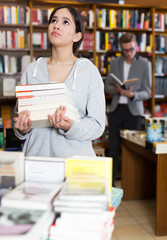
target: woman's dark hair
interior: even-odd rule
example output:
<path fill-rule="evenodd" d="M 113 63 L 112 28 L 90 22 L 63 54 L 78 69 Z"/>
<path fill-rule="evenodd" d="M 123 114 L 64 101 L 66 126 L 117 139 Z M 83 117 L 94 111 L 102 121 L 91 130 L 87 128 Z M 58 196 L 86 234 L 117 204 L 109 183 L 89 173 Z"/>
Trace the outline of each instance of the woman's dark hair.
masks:
<path fill-rule="evenodd" d="M 50 16 L 49 20 L 49 24 L 50 24 L 53 17 L 57 10 L 58 11 L 60 9 L 64 8 L 68 9 L 71 14 L 73 17 L 75 23 L 76 29 L 76 33 L 80 32 L 82 33 L 82 37 L 81 38 L 78 42 L 74 42 L 73 47 L 73 53 L 75 53 L 80 46 L 82 42 L 84 37 L 85 29 L 83 18 L 79 11 L 75 8 L 69 5 L 62 5 L 58 7 L 53 10 Z"/>

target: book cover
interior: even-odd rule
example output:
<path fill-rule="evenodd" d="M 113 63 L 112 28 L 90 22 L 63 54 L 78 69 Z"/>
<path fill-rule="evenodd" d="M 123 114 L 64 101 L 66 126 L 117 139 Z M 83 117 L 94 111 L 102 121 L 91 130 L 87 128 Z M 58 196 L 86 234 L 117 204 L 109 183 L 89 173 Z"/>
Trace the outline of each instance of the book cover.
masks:
<path fill-rule="evenodd" d="M 121 81 L 115 74 L 111 73 L 110 76 L 111 74 L 112 78 L 114 81 L 122 86 L 128 83 L 130 83 L 138 80 L 138 78 L 134 78 L 126 80 L 127 81 L 121 82 Z"/>
<path fill-rule="evenodd" d="M 22 152 L 15 152 L 9 151 L 11 152 L 5 151 L 0 151 L 0 187 L 3 188 L 12 188 L 16 186 L 24 181 L 24 153 Z"/>
<path fill-rule="evenodd" d="M 66 177 L 72 176 L 75 175 L 80 175 L 84 174 L 86 175 L 93 176 L 101 178 L 105 178 L 105 191 L 109 198 L 110 204 L 111 206 L 111 197 L 112 177 L 112 158 L 108 157 L 95 157 L 97 158 L 91 157 L 76 157 L 78 156 L 75 157 L 66 159 Z"/>
<path fill-rule="evenodd" d="M 2 197 L 1 201 L 1 205 L 7 207 L 12 207 L 30 209 L 42 210 L 46 210 L 50 208 L 52 203 L 53 198 L 57 195 L 60 190 L 62 186 L 62 183 L 53 184 L 51 183 L 30 182 L 29 182 L 23 182 L 23 183 L 19 185 L 14 189 L 9 192 Z"/>
<path fill-rule="evenodd" d="M 47 183 L 60 183 L 64 181 L 65 177 L 65 160 L 64 158 L 44 157 L 26 157 L 25 160 L 25 181 Z"/>
<path fill-rule="evenodd" d="M 54 215 L 50 210 L 46 211 L 38 210 L 22 209 L 14 208 L 2 207 L 1 205 L 0 210 L 0 239 L 3 240 L 24 240 L 37 239 L 41 239 L 45 236 L 50 224 L 53 222 L 55 216 Z"/>
<path fill-rule="evenodd" d="M 38 90 L 36 91 L 43 90 L 58 89 L 66 88 L 66 87 L 65 83 L 46 83 L 42 84 L 38 84 L 22 85 L 17 85 L 15 89 L 17 94 L 17 92 L 20 92 L 29 91 Z"/>

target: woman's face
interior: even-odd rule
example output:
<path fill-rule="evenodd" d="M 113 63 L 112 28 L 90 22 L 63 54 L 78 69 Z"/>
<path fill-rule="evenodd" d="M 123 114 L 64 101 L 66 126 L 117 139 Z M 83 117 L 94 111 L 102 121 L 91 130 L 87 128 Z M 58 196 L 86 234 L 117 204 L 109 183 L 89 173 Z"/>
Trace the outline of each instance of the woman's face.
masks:
<path fill-rule="evenodd" d="M 75 23 L 73 17 L 67 8 L 63 8 L 58 10 L 57 10 L 52 18 L 48 28 L 48 38 L 52 46 L 60 47 L 64 46 L 68 46 L 72 47 L 74 42 L 76 42 L 80 40 L 81 39 L 77 37 L 81 35 L 81 33 L 76 33 L 76 28 Z"/>

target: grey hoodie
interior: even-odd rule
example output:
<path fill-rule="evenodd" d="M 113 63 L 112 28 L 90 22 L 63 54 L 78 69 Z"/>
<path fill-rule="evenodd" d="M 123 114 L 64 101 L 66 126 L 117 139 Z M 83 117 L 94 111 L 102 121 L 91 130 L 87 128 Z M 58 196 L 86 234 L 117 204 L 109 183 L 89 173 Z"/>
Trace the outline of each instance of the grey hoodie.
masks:
<path fill-rule="evenodd" d="M 78 58 L 71 71 L 64 82 L 71 91 L 75 103 L 75 107 L 78 108 L 80 119 L 79 123 L 73 122 L 71 128 L 66 132 L 61 129 L 57 129 L 53 127 L 47 128 L 38 128 L 32 129 L 27 134 L 23 135 L 16 129 L 14 129 L 17 137 L 22 140 L 25 140 L 23 150 L 26 156 L 35 156 L 58 157 L 70 157 L 74 155 L 87 156 L 95 156 L 92 146 L 92 140 L 96 139 L 102 135 L 105 127 L 105 107 L 104 84 L 97 68 L 91 61 L 85 58 Z M 49 78 L 47 58 L 39 58 L 38 60 L 30 64 L 22 75 L 21 82 L 22 85 L 27 84 L 32 84 L 49 83 Z M 17 111 L 17 103 L 16 105 L 15 111 Z"/>

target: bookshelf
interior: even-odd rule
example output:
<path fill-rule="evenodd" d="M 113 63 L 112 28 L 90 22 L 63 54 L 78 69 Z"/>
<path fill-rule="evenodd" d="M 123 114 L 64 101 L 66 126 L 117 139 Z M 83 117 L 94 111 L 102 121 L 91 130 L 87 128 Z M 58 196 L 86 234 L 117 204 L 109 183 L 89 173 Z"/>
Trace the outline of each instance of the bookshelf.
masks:
<path fill-rule="evenodd" d="M 5 47 L 0 46 L 0 59 L 6 55 L 10 57 L 21 57 L 26 56 L 32 61 L 41 56 L 50 56 L 50 48 L 47 42 L 47 18 L 50 10 L 61 4 L 70 4 L 78 8 L 84 16 L 86 31 L 85 38 L 82 47 L 78 52 L 78 56 L 83 56 L 92 60 L 99 69 L 105 82 L 110 62 L 113 58 L 121 54 L 120 48 L 117 42 L 118 39 L 123 32 L 128 31 L 136 33 L 139 47 L 137 53 L 149 59 L 152 63 L 152 98 L 146 102 L 153 117 L 155 114 L 155 105 L 166 101 L 167 97 L 166 98 L 167 93 L 163 94 L 160 98 L 157 98 L 157 78 L 166 79 L 167 81 L 167 71 L 160 76 L 156 73 L 156 69 L 158 69 L 158 60 L 162 62 L 167 58 L 167 49 L 157 52 L 157 42 L 161 40 L 162 42 L 167 41 L 167 30 L 165 24 L 163 29 L 157 29 L 155 19 L 157 14 L 166 16 L 167 11 L 167 7 L 157 7 L 149 5 L 136 5 L 126 4 L 122 5 L 116 4 L 79 2 L 75 1 L 35 0 L 29 0 L 25 1 L 17 0 L 16 2 L 13 0 L 10 1 L 1 1 L 0 8 L 2 10 L 4 6 L 13 7 L 17 8 L 17 6 L 23 7 L 27 9 L 27 18 L 26 22 L 18 23 L 2 23 L 2 18 L 0 18 L 0 32 L 14 31 L 17 32 L 26 33 L 24 40 L 28 39 L 27 44 L 19 48 L 17 47 Z M 11 76 L 15 78 L 17 83 L 21 76 L 22 70 L 25 68 L 23 67 L 18 71 L 9 72 L 1 71 L 0 74 L 0 82 L 2 82 L 4 77 Z M 0 103 L 4 104 L 9 103 L 13 104 L 16 100 L 15 97 L 6 97 L 0 96 Z M 112 96 L 106 96 L 107 102 L 111 101 Z M 113 22 L 106 16 L 112 14 Z M 43 21 L 38 21 L 38 16 L 40 15 Z"/>

